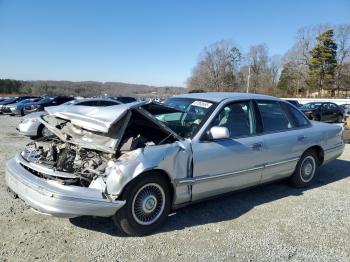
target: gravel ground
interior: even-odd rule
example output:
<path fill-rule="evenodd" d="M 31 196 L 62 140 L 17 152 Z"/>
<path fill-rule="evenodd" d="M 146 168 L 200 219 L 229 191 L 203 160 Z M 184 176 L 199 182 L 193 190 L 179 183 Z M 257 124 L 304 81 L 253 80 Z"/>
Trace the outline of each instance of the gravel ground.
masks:
<path fill-rule="evenodd" d="M 165 226 L 151 236 L 135 238 L 126 236 L 116 230 L 110 219 L 85 217 L 70 219 L 61 219 L 35 213 L 20 200 L 14 200 L 7 194 L 4 179 L 4 171 L 5 161 L 14 156 L 16 152 L 20 151 L 29 140 L 17 134 L 15 128 L 19 121 L 19 117 L 0 116 L 0 177 L 0 261 L 98 261 L 108 260 L 117 261 L 263 261 L 350 261 L 350 145 L 346 146 L 345 153 L 337 160 L 321 168 L 318 182 L 310 189 L 293 189 L 283 182 L 266 185 L 181 209 L 170 216 Z"/>

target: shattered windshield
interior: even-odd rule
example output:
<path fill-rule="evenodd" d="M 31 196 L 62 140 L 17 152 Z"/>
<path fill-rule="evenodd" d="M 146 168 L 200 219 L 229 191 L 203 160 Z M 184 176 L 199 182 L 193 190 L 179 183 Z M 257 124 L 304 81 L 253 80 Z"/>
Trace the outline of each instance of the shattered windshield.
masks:
<path fill-rule="evenodd" d="M 215 107 L 213 102 L 202 100 L 197 99 L 181 98 L 171 98 L 163 102 L 165 106 L 180 110 L 181 112 L 162 113 L 154 116 L 168 127 L 181 136 L 185 138 L 190 138 L 194 136 L 198 130 L 202 121 L 208 117 L 210 113 Z"/>

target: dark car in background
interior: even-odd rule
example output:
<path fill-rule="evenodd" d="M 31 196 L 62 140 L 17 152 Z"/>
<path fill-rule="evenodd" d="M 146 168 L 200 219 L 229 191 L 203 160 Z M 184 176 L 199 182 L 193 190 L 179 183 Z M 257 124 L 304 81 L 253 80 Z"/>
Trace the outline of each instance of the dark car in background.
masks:
<path fill-rule="evenodd" d="M 56 106 L 65 103 L 69 101 L 74 100 L 74 97 L 62 96 L 47 96 L 49 97 L 45 97 L 39 101 L 31 104 L 24 107 L 23 114 L 30 114 L 28 113 L 43 111 L 45 107 L 54 106 Z"/>
<path fill-rule="evenodd" d="M 344 118 L 347 119 L 350 115 L 350 104 L 343 104 L 339 106 L 344 110 Z"/>
<path fill-rule="evenodd" d="M 344 111 L 341 107 L 334 103 L 328 102 L 311 102 L 302 106 L 300 109 L 307 117 L 311 120 L 326 122 L 336 122 L 340 123 L 343 121 L 344 115 Z"/>
<path fill-rule="evenodd" d="M 285 100 L 288 102 L 299 108 L 302 107 L 302 103 L 301 105 L 297 100 Z"/>
<path fill-rule="evenodd" d="M 34 96 L 21 96 L 19 97 L 13 97 L 0 102 L 0 114 L 7 113 L 11 113 L 9 112 L 8 112 L 8 108 L 6 106 L 10 104 L 14 104 L 24 100 L 26 99 L 33 98 L 37 98 Z"/>

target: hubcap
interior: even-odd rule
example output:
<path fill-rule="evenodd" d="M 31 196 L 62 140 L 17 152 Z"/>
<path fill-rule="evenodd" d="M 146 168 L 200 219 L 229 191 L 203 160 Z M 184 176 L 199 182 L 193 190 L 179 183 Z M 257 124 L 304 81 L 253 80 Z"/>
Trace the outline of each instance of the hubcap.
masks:
<path fill-rule="evenodd" d="M 306 183 L 310 181 L 311 181 L 314 176 L 315 172 L 316 162 L 313 156 L 307 156 L 303 161 L 301 165 L 300 172 L 300 176 L 302 181 Z"/>
<path fill-rule="evenodd" d="M 163 188 L 159 185 L 155 183 L 150 183 L 144 185 L 138 190 L 133 199 L 132 206 L 132 214 L 135 221 L 141 225 L 149 225 L 155 222 L 162 214 L 164 209 L 165 203 L 165 194 Z"/>

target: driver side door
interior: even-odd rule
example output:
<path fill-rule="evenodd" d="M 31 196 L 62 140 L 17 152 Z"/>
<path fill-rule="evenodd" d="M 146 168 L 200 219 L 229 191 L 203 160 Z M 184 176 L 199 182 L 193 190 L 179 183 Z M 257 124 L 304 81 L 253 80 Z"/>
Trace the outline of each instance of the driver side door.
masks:
<path fill-rule="evenodd" d="M 198 142 L 192 144 L 193 152 L 193 177 L 196 181 L 192 188 L 192 197 L 194 201 L 216 195 L 242 188 L 252 186 L 260 183 L 262 172 L 264 165 L 264 148 L 262 136 L 257 135 L 256 122 L 253 103 L 250 101 L 243 101 L 239 102 L 235 102 L 225 105 L 209 126 L 209 127 L 226 127 L 229 131 L 230 137 L 226 139 L 213 140 L 209 138 L 205 138 Z"/>

